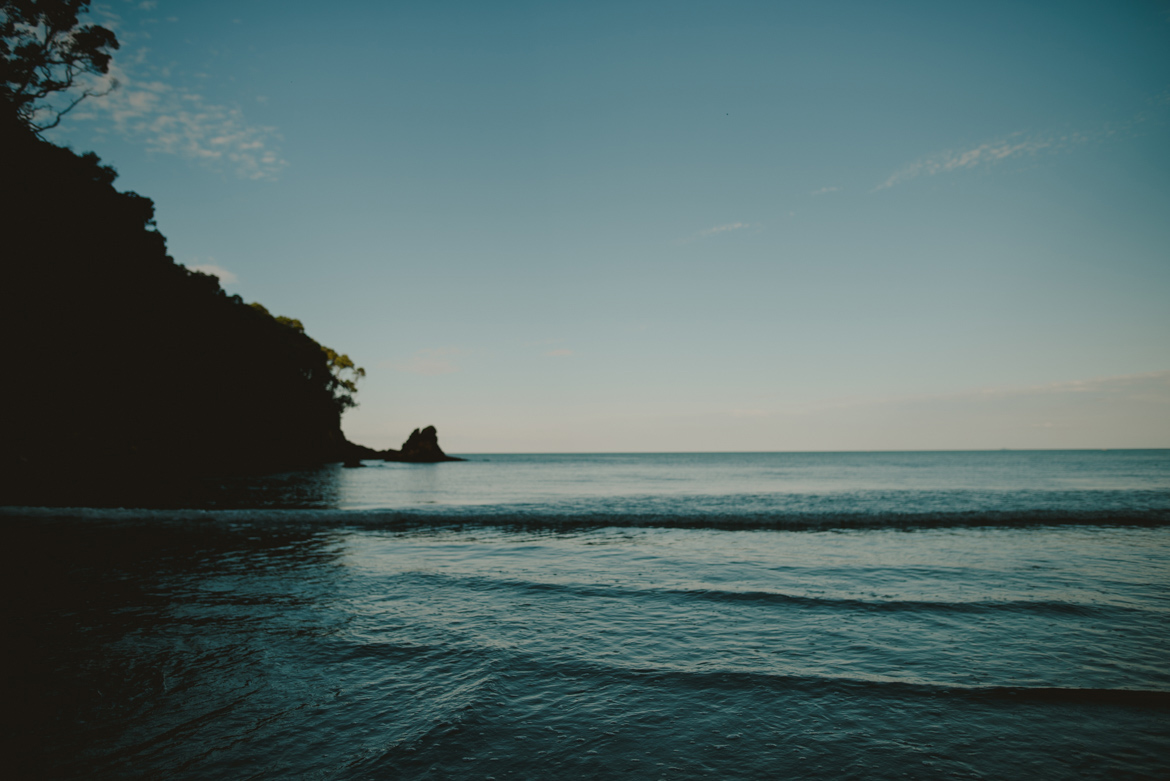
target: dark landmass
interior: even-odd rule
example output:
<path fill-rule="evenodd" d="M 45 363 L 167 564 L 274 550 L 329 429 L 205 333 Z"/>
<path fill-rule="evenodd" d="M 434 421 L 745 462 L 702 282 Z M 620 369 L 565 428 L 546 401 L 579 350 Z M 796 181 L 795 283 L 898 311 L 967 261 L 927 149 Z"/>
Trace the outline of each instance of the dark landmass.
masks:
<path fill-rule="evenodd" d="M 87 504 L 152 503 L 157 497 L 181 495 L 198 476 L 257 474 L 362 458 L 426 462 L 452 460 L 438 446 L 433 426 L 413 433 L 401 451 L 376 451 L 348 442 L 340 429 L 341 413 L 355 404 L 356 380 L 365 373 L 347 357 L 315 342 L 296 319 L 271 315 L 263 306 L 225 294 L 216 278 L 180 266 L 167 254 L 165 238 L 155 229 L 150 199 L 114 188 L 116 173 L 92 154 L 81 155 L 46 142 L 10 115 L 0 117 L 0 173 L 6 198 L 0 213 L 3 283 L 0 287 L 0 325 L 6 338 L 6 371 L 0 383 L 0 504 Z"/>
<path fill-rule="evenodd" d="M 314 341 L 298 319 L 272 315 L 264 306 L 225 294 L 217 278 L 174 263 L 155 224 L 152 200 L 114 187 L 116 172 L 91 153 L 79 155 L 42 137 L 88 94 L 79 78 L 107 74 L 117 41 L 112 30 L 80 20 L 89 0 L 44 0 L 38 3 L 4 3 L 0 19 L 0 181 L 5 197 L 0 208 L 0 326 L 5 339 L 6 370 L 0 381 L 0 504 L 175 504 L 199 493 L 199 479 L 271 473 L 332 462 L 359 463 L 362 458 L 429 462 L 450 460 L 439 447 L 434 427 L 415 431 L 400 451 L 376 451 L 348 442 L 340 429 L 341 412 L 355 405 L 356 382 L 365 373 L 350 358 Z"/>
<path fill-rule="evenodd" d="M 225 294 L 215 277 L 184 268 L 167 255 L 165 239 L 154 227 L 152 201 L 114 188 L 115 172 L 92 154 L 81 155 L 45 142 L 13 121 L 0 128 L 0 167 L 7 204 L 0 215 L 4 284 L 0 294 L 0 325 L 6 338 L 8 370 L 0 387 L 0 502 L 89 492 L 104 482 L 116 493 L 123 487 L 171 482 L 180 475 L 266 471 L 344 459 L 351 447 L 340 431 L 340 414 L 352 404 L 358 370 L 350 359 L 316 343 L 297 320 L 272 316 L 265 308 Z"/>

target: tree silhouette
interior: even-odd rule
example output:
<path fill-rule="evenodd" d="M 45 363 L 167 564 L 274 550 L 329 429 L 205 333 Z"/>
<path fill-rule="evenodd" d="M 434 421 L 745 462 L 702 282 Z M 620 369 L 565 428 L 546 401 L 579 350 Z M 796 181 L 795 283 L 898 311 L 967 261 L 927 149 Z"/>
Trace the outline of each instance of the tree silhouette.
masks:
<path fill-rule="evenodd" d="M 339 353 L 328 347 L 319 345 L 325 355 L 331 372 L 330 390 L 342 410 L 358 406 L 352 395 L 357 392 L 357 381 L 365 376 L 365 369 L 357 366 L 349 356 Z M 304 335 L 305 329 L 300 320 L 283 316 L 273 318 L 279 323 Z M 270 314 L 267 309 L 257 302 L 253 302 L 250 306 L 266 315 Z"/>
<path fill-rule="evenodd" d="M 1 0 L 0 5 L 0 99 L 25 125 L 38 134 L 59 124 L 62 117 L 87 97 L 103 94 L 116 87 L 116 80 L 105 91 L 81 86 L 83 76 L 100 76 L 108 74 L 112 51 L 120 47 L 113 32 L 99 25 L 79 24 L 79 15 L 88 10 L 91 0 Z M 55 107 L 50 99 L 56 95 L 70 93 L 62 107 Z"/>
<path fill-rule="evenodd" d="M 176 265 L 154 223 L 154 205 L 149 198 L 115 189 L 116 172 L 91 153 L 82 155 L 47 142 L 39 135 L 88 93 L 75 96 L 63 110 L 45 108 L 44 99 L 71 90 L 83 73 L 107 73 L 114 35 L 100 27 L 78 25 L 77 16 L 88 0 L 2 0 L 0 26 L 0 176 L 10 197 L 0 207 L 0 324 L 7 370 L 0 378 L 0 504 L 150 501 L 141 497 L 201 475 L 262 471 L 348 459 L 359 448 L 346 441 L 339 424 L 365 372 L 349 357 L 314 341 L 300 322 L 225 294 L 216 278 Z"/>

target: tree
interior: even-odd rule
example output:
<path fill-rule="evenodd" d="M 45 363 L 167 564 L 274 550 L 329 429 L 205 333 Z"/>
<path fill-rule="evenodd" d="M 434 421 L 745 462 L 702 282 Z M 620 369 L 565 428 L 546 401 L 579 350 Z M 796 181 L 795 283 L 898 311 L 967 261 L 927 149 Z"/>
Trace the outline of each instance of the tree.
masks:
<path fill-rule="evenodd" d="M 366 375 L 365 369 L 357 366 L 348 355 L 339 353 L 328 347 L 320 344 L 308 337 L 301 320 L 284 316 L 272 316 L 264 306 L 257 302 L 252 302 L 251 308 L 273 319 L 278 323 L 299 333 L 318 347 L 324 355 L 331 376 L 325 382 L 340 412 L 358 405 L 353 396 L 357 391 L 357 381 Z"/>
<path fill-rule="evenodd" d="M 82 84 L 83 76 L 100 76 L 108 74 L 112 51 L 120 48 L 113 31 L 99 25 L 80 24 L 78 16 L 88 10 L 91 0 L 0 0 L 0 99 L 4 109 L 37 134 L 57 126 L 61 118 L 87 97 L 106 94 L 117 85 L 115 80 L 107 90 L 98 91 Z M 66 99 L 61 107 L 54 105 L 52 99 L 59 95 Z"/>
<path fill-rule="evenodd" d="M 297 319 L 275 316 L 224 292 L 215 278 L 176 264 L 154 222 L 150 199 L 114 188 L 116 173 L 93 154 L 80 155 L 48 142 L 41 134 L 93 91 L 91 77 L 107 73 L 117 41 L 109 30 L 77 21 L 91 0 L 0 0 L 0 164 L 5 190 L 17 194 L 0 208 L 0 326 L 7 364 L 20 368 L 0 378 L 0 504 L 149 500 L 201 475 L 281 469 L 349 458 L 354 451 L 339 425 L 364 372 L 349 357 L 315 342 Z M 84 458 L 86 468 L 62 472 L 65 462 Z"/>
<path fill-rule="evenodd" d="M 352 397 L 357 391 L 357 380 L 365 376 L 365 369 L 357 366 L 347 354 L 340 354 L 330 348 L 322 345 L 321 349 L 325 353 L 331 373 L 334 379 L 331 389 L 338 405 L 343 409 L 355 407 L 357 403 Z"/>

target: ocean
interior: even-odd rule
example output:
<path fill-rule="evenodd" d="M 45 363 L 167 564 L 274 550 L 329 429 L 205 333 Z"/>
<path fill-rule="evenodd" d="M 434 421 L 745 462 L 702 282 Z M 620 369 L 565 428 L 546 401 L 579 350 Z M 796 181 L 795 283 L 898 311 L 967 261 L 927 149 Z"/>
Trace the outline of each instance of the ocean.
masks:
<path fill-rule="evenodd" d="M 461 463 L 340 465 L 258 479 L 209 481 L 193 506 L 135 508 L 3 508 L 8 672 L 3 754 L 10 779 L 365 779 L 1164 778 L 1170 775 L 1170 450 L 1141 451 L 546 455 L 472 455 Z"/>

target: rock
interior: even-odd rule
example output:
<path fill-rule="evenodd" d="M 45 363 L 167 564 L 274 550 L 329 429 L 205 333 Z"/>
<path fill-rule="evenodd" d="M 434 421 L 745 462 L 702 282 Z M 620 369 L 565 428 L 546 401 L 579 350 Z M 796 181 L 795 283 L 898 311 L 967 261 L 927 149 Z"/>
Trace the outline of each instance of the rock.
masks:
<path fill-rule="evenodd" d="M 380 457 L 386 461 L 393 461 L 425 463 L 448 461 L 461 461 L 465 459 L 447 456 L 440 447 L 437 440 L 437 431 L 434 426 L 428 426 L 420 430 L 416 428 L 410 435 L 399 451 L 390 450 L 382 451 Z"/>

